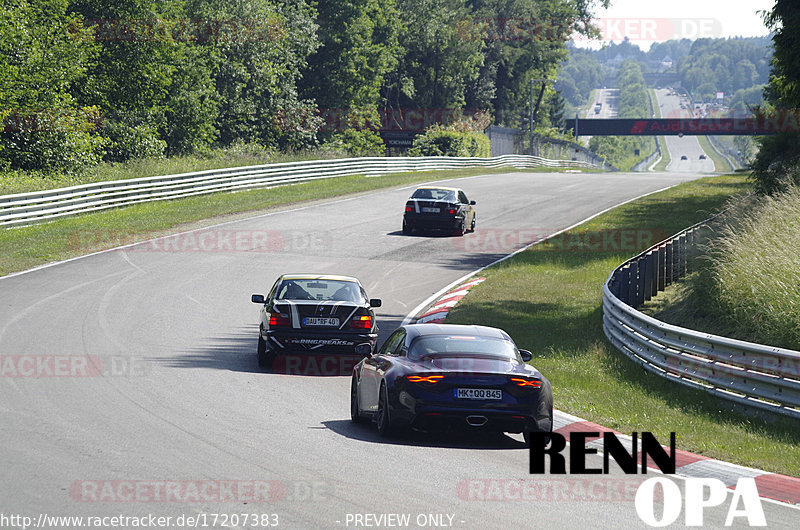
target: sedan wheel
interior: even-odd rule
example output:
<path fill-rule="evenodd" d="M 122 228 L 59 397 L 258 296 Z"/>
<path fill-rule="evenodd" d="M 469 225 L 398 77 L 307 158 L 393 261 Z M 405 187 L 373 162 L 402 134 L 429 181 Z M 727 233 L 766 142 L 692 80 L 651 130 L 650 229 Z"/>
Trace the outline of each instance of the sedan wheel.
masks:
<path fill-rule="evenodd" d="M 275 356 L 274 351 L 267 349 L 267 345 L 265 340 L 259 334 L 257 351 L 258 357 L 258 363 L 260 367 L 265 368 L 271 368 L 273 364 Z"/>
<path fill-rule="evenodd" d="M 466 216 L 462 221 L 459 227 L 455 230 L 455 235 L 459 236 L 463 236 L 466 232 L 467 231 L 466 220 Z"/>
<path fill-rule="evenodd" d="M 389 436 L 395 431 L 391 421 L 388 400 L 388 394 L 385 383 L 381 385 L 377 417 L 377 425 L 378 433 L 382 436 Z"/>
<path fill-rule="evenodd" d="M 351 418 L 352 422 L 361 424 L 365 422 L 365 418 L 361 414 L 359 408 L 358 389 L 357 385 L 358 385 L 356 376 L 353 376 L 351 384 Z"/>
<path fill-rule="evenodd" d="M 412 233 L 412 230 L 406 222 L 404 219 L 402 226 L 402 232 L 404 235 L 408 235 Z"/>

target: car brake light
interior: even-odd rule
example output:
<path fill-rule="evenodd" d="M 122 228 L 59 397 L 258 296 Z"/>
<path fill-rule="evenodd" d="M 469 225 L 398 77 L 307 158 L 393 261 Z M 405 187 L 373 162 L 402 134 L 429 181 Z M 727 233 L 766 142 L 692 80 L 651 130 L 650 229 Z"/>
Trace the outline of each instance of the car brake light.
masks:
<path fill-rule="evenodd" d="M 270 312 L 269 323 L 270 326 L 290 326 L 290 321 L 288 315 L 282 313 Z"/>
<path fill-rule="evenodd" d="M 372 329 L 372 317 L 368 315 L 362 316 L 357 316 L 352 319 L 350 323 L 350 328 L 361 329 Z"/>
<path fill-rule="evenodd" d="M 510 381 L 514 382 L 517 386 L 521 387 L 525 387 L 540 388 L 541 386 L 541 381 L 537 380 L 531 380 L 520 378 L 510 378 Z"/>
<path fill-rule="evenodd" d="M 448 213 L 452 215 L 455 215 L 457 211 L 455 211 L 457 210 L 456 209 L 452 209 L 452 208 L 448 210 Z"/>
<path fill-rule="evenodd" d="M 419 383 L 423 382 L 428 383 L 436 383 L 444 377 L 443 375 L 434 375 L 426 376 L 414 375 L 410 375 L 406 377 L 408 381 L 414 383 Z"/>
<path fill-rule="evenodd" d="M 414 210 L 414 208 L 410 205 L 406 205 L 405 208 L 405 212 L 413 212 Z"/>

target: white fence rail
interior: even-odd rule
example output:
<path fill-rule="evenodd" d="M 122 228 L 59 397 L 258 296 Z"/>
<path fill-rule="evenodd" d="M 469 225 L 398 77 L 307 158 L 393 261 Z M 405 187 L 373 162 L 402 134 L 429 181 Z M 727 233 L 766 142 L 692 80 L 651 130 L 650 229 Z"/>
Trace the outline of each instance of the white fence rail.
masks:
<path fill-rule="evenodd" d="M 561 168 L 594 168 L 588 162 L 554 160 L 522 155 L 504 155 L 492 158 L 456 157 L 389 157 L 359 158 L 281 163 L 203 171 L 190 173 L 94 183 L 43 191 L 0 196 L 0 226 L 20 226 L 72 215 L 145 202 L 178 198 L 218 192 L 270 187 L 291 183 L 356 174 L 374 176 L 388 173 L 477 167 L 494 168 L 506 166 L 518 168 L 548 167 Z"/>
<path fill-rule="evenodd" d="M 800 419 L 800 352 L 727 338 L 670 325 L 641 313 L 635 309 L 688 271 L 687 251 L 694 245 L 695 233 L 705 222 L 694 226 L 660 243 L 624 263 L 612 272 L 603 287 L 603 326 L 605 334 L 616 348 L 651 372 L 677 382 L 744 405 L 774 412 Z"/>

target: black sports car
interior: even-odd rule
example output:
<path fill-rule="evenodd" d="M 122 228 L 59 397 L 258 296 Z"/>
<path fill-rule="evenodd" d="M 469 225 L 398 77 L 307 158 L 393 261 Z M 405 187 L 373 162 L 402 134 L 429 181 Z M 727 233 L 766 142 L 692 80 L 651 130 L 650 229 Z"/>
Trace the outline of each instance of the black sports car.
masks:
<path fill-rule="evenodd" d="M 260 366 L 270 367 L 279 354 L 291 352 L 306 352 L 311 353 L 321 350 L 332 353 L 357 354 L 367 354 L 375 349 L 378 330 L 373 309 L 381 306 L 381 299 L 369 299 L 357 278 L 345 276 L 324 275 L 286 274 L 279 277 L 267 295 L 253 294 L 251 298 L 252 303 L 262 304 L 257 352 Z M 371 348 L 365 349 L 367 343 Z"/>
<path fill-rule="evenodd" d="M 417 324 L 400 327 L 391 334 L 376 354 L 364 359 L 354 367 L 351 385 L 351 418 L 355 423 L 374 420 L 381 435 L 388 435 L 403 427 L 427 430 L 449 427 L 521 433 L 529 443 L 529 432 L 551 432 L 553 424 L 553 402 L 551 384 L 543 375 L 527 363 L 531 358 L 531 352 L 518 350 L 511 338 L 501 329 L 481 326 Z"/>
<path fill-rule="evenodd" d="M 409 234 L 416 230 L 432 229 L 449 231 L 461 235 L 468 231 L 474 231 L 476 222 L 475 201 L 470 201 L 462 190 L 455 188 L 425 186 L 418 188 L 406 202 L 402 228 L 403 234 Z"/>

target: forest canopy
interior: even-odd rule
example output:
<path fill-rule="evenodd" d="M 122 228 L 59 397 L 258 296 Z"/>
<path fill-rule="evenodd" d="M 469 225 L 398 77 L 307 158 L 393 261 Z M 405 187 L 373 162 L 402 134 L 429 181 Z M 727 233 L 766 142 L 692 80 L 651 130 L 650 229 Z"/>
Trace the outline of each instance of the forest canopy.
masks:
<path fill-rule="evenodd" d="M 315 147 L 326 141 L 354 138 L 364 145 L 374 145 L 374 139 L 351 131 L 372 131 L 389 109 L 469 109 L 488 112 L 495 123 L 518 126 L 527 111 L 530 78 L 553 79 L 567 54 L 566 43 L 575 31 L 590 35 L 592 10 L 606 0 L 3 0 L 0 21 L 0 168 L 73 172 L 100 162 L 198 153 L 205 149 L 251 143 L 273 149 L 290 151 Z M 541 123 L 546 127 L 559 98 L 550 83 L 542 100 Z M 336 109 L 341 118 L 334 130 L 324 129 L 324 110 Z"/>

